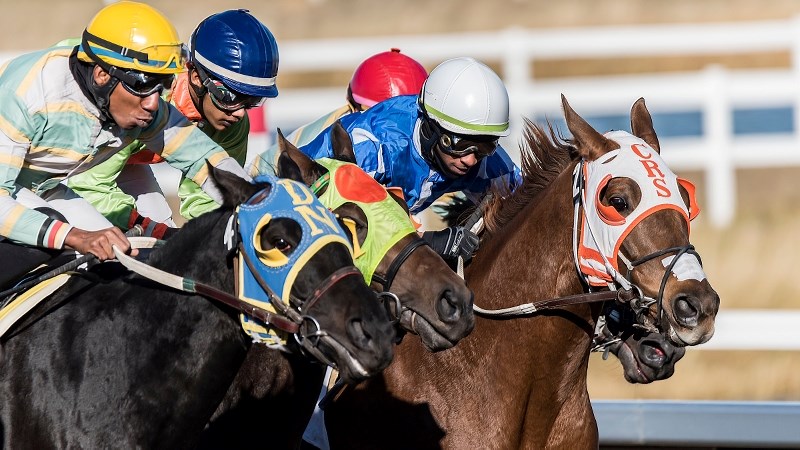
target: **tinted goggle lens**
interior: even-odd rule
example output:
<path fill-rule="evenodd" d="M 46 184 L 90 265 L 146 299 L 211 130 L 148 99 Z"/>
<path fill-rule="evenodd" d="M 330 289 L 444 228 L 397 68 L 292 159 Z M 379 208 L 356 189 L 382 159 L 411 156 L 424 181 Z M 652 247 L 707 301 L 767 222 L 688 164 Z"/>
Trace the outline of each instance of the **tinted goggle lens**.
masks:
<path fill-rule="evenodd" d="M 127 82 L 124 80 L 120 80 L 124 88 L 129 92 L 140 97 L 147 97 L 155 93 L 161 94 L 166 90 L 171 89 L 174 79 L 174 75 L 161 75 L 153 76 L 141 72 L 131 71 L 125 72 L 134 83 Z"/>
<path fill-rule="evenodd" d="M 211 100 L 219 109 L 227 111 L 235 111 L 243 108 L 248 109 L 257 107 L 264 104 L 266 97 L 258 97 L 237 93 L 231 90 L 220 81 L 208 78 L 206 85 L 211 96 Z"/>
<path fill-rule="evenodd" d="M 498 145 L 497 139 L 480 142 L 473 141 L 453 135 L 442 133 L 439 140 L 440 149 L 445 153 L 453 157 L 463 157 L 471 154 L 475 154 L 476 158 L 480 159 L 494 154 Z"/>

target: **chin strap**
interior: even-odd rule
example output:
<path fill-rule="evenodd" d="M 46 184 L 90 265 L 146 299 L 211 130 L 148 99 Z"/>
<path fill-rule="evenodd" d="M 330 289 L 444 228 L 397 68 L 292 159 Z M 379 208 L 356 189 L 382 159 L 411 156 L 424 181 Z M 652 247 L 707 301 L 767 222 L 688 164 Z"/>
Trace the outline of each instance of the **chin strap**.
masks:
<path fill-rule="evenodd" d="M 447 176 L 448 174 L 440 157 L 434 148 L 439 139 L 439 136 L 434 127 L 430 122 L 432 120 L 428 117 L 421 104 L 418 107 L 420 124 L 419 131 L 421 150 L 421 154 L 424 160 L 436 171 L 443 175 Z"/>

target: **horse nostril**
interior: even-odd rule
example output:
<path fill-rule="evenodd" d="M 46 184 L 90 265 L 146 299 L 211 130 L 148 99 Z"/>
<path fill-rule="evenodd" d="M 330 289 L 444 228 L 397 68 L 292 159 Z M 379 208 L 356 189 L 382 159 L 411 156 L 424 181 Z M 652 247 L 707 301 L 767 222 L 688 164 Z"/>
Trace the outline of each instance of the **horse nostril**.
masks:
<path fill-rule="evenodd" d="M 682 324 L 686 326 L 697 326 L 699 311 L 695 306 L 692 298 L 686 295 L 679 295 L 673 303 L 675 318 Z"/>
<path fill-rule="evenodd" d="M 351 341 L 358 347 L 362 349 L 366 349 L 370 347 L 372 339 L 368 331 L 364 327 L 363 322 L 359 319 L 352 319 L 347 324 L 347 334 Z"/>
<path fill-rule="evenodd" d="M 667 349 L 663 348 L 659 343 L 652 341 L 643 341 L 640 345 L 640 357 L 644 363 L 652 367 L 657 367 L 663 365 L 668 358 Z"/>
<path fill-rule="evenodd" d="M 451 290 L 444 291 L 436 305 L 436 311 L 442 321 L 447 322 L 454 322 L 460 319 L 462 307 L 458 297 L 453 295 Z"/>

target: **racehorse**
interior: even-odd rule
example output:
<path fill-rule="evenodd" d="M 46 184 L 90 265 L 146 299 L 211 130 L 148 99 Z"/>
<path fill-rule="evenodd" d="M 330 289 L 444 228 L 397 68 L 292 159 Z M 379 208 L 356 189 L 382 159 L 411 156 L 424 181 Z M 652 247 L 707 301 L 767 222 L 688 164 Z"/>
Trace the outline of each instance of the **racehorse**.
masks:
<path fill-rule="evenodd" d="M 274 273 L 285 273 L 285 283 L 268 285 L 275 310 L 283 300 L 286 311 L 301 316 L 293 331 L 304 349 L 337 365 L 345 378 L 356 380 L 376 374 L 390 362 L 395 335 L 386 313 L 353 264 L 349 243 L 333 217 L 300 182 L 270 178 L 253 184 L 209 166 L 210 175 L 226 198 L 223 207 L 191 221 L 150 256 L 148 263 L 157 269 L 184 276 L 184 286 L 193 286 L 200 295 L 168 288 L 139 276 L 78 278 L 33 311 L 32 316 L 3 339 L 3 368 L 0 377 L 0 417 L 2 421 L 2 441 L 8 448 L 191 448 L 232 382 L 250 346 L 235 309 L 205 297 L 221 298 L 223 293 L 248 292 L 235 276 L 233 268 L 245 255 L 253 277 L 271 280 Z M 264 377 L 277 377 L 278 367 L 258 367 Z M 261 315 L 272 325 L 286 324 L 273 315 Z M 281 272 L 281 263 L 299 261 Z M 98 268 L 122 266 L 115 264 L 98 264 Z M 237 236 L 242 245 L 231 246 Z M 294 343 L 291 332 L 286 345 Z M 243 279 L 243 268 L 240 264 L 238 274 Z M 257 310 L 248 302 L 248 312 Z"/>
<path fill-rule="evenodd" d="M 604 306 L 596 327 L 592 352 L 603 352 L 603 359 L 607 359 L 612 353 L 621 363 L 624 379 L 633 384 L 645 384 L 669 378 L 674 374 L 675 366 L 685 355 L 686 348 L 673 345 L 661 332 L 648 330 L 638 324 L 634 312 L 628 305 L 608 301 Z M 447 226 L 463 225 L 466 219 L 477 213 L 471 202 L 462 196 L 454 196 L 443 206 L 437 206 L 439 214 Z"/>
<path fill-rule="evenodd" d="M 338 121 L 330 129 L 334 159 L 345 163 L 337 163 L 327 158 L 314 161 L 285 139 L 281 139 L 277 171 L 278 175 L 301 179 L 310 187 L 335 171 L 334 178 L 318 191 L 321 201 L 338 215 L 355 221 L 356 236 L 351 236 L 365 254 L 374 253 L 372 262 L 364 261 L 370 267 L 362 268 L 358 257 L 355 262 L 364 272 L 371 273 L 370 285 L 379 292 L 392 292 L 399 300 L 401 307 L 391 309 L 400 326 L 405 330 L 418 335 L 425 346 L 433 352 L 450 348 L 473 329 L 472 294 L 466 285 L 418 235 L 409 217 L 406 203 L 391 190 L 387 190 L 357 166 L 350 136 Z M 338 191 L 334 197 L 328 195 L 334 188 Z"/>
<path fill-rule="evenodd" d="M 497 198 L 486 210 L 486 231 L 481 248 L 466 272 L 468 284 L 475 293 L 475 304 L 484 308 L 506 308 L 531 300 L 551 299 L 583 294 L 588 286 L 621 285 L 620 293 L 641 297 L 642 314 L 676 345 L 696 345 L 710 339 L 720 299 L 707 280 L 689 242 L 689 219 L 696 211 L 688 183 L 679 182 L 659 156 L 659 143 L 643 98 L 634 103 L 631 113 L 632 134 L 619 131 L 601 135 L 573 110 L 562 95 L 562 106 L 572 139 L 564 142 L 529 122 L 526 136 L 529 148 L 523 150 L 524 182 L 507 199 Z M 601 303 L 574 303 L 555 309 L 543 309 L 512 320 L 477 320 L 475 330 L 450 351 L 430 354 L 411 339 L 397 347 L 394 362 L 383 373 L 341 396 L 326 409 L 326 423 L 332 448 L 470 448 L 493 449 L 522 448 L 598 448 L 598 432 L 586 385 L 589 354 Z"/>
<path fill-rule="evenodd" d="M 276 172 L 278 176 L 300 180 L 309 186 L 319 186 L 316 190 L 322 203 L 341 218 L 352 220 L 355 227 L 347 231 L 361 254 L 355 258 L 356 264 L 377 292 L 389 293 L 387 307 L 400 328 L 397 333 L 409 332 L 418 336 L 423 345 L 430 351 L 440 351 L 451 347 L 473 330 L 472 294 L 463 280 L 455 274 L 439 256 L 422 241 L 409 217 L 405 202 L 390 193 L 356 165 L 350 136 L 338 122 L 330 130 L 334 158 L 340 162 L 329 159 L 313 161 L 278 133 L 280 155 Z M 242 447 L 266 434 L 270 436 L 270 445 L 279 448 L 296 448 L 314 407 L 323 375 L 321 367 L 305 364 L 290 355 L 284 355 L 282 363 L 287 369 L 283 372 L 289 378 L 271 379 L 259 376 L 257 368 L 265 364 L 273 364 L 282 357 L 262 347 L 254 347 L 249 352 L 245 363 L 202 440 L 205 448 Z"/>

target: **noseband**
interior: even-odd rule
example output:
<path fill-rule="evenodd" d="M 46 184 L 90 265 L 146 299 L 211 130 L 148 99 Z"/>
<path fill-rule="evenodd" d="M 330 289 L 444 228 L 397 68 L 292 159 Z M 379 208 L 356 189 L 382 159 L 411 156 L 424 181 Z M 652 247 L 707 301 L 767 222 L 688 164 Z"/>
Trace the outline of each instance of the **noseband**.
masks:
<path fill-rule="evenodd" d="M 397 295 L 390 292 L 392 284 L 400 268 L 416 249 L 427 244 L 425 240 L 420 237 L 415 237 L 412 241 L 407 244 L 392 261 L 385 275 L 374 272 L 372 279 L 380 284 L 383 292 L 379 293 L 380 299 L 387 298 L 393 301 L 385 304 L 387 311 L 395 324 L 399 322 L 402 312 L 409 309 L 402 305 Z"/>
<path fill-rule="evenodd" d="M 630 287 L 635 293 L 630 300 L 626 300 L 626 302 L 636 314 L 638 324 L 644 327 L 649 331 L 658 332 L 660 326 L 663 313 L 663 295 L 665 287 L 670 275 L 673 274 L 674 267 L 680 258 L 687 253 L 696 256 L 702 267 L 702 261 L 698 253 L 693 245 L 689 245 L 680 247 L 673 247 L 657 251 L 637 260 L 630 261 L 620 252 L 619 256 L 628 269 L 625 278 L 630 285 Z M 657 297 L 654 299 L 643 294 L 642 290 L 631 281 L 632 273 L 635 268 L 651 260 L 671 253 L 675 253 L 675 257 L 666 268 L 662 279 Z M 647 314 L 650 307 L 654 302 L 657 306 L 656 316 L 652 325 Z"/>

